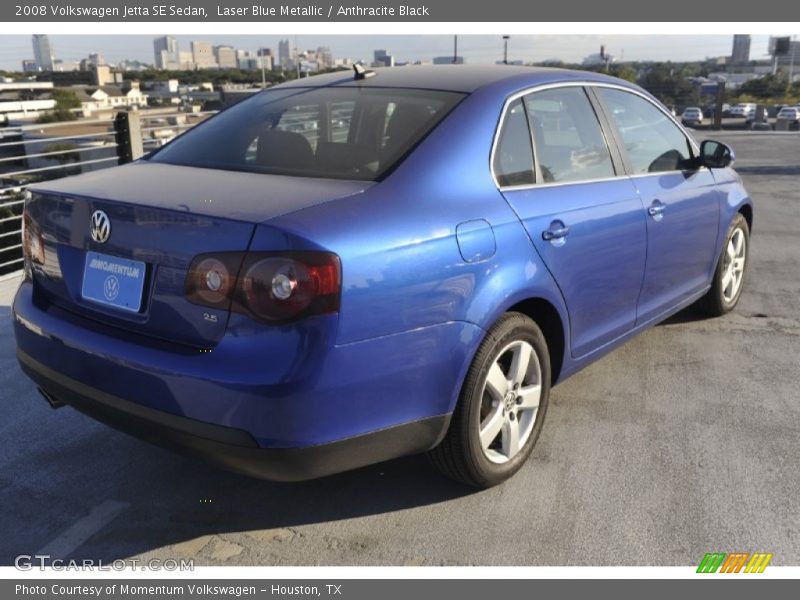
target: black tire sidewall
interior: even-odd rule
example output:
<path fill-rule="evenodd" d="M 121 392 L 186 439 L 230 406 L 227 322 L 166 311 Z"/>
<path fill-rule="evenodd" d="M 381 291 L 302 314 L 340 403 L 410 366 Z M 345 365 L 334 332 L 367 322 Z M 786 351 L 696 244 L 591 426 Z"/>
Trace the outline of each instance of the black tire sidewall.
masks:
<path fill-rule="evenodd" d="M 714 288 L 717 301 L 722 313 L 730 312 L 737 304 L 744 288 L 747 276 L 747 272 L 749 261 L 750 243 L 749 228 L 746 220 L 741 214 L 737 214 L 730 224 L 719 258 L 717 268 L 715 275 Z M 724 261 L 727 248 L 737 228 L 743 230 L 745 245 L 745 259 L 744 270 L 742 274 L 742 281 L 736 294 L 729 302 L 725 300 L 723 293 L 722 279 L 724 275 Z"/>
<path fill-rule="evenodd" d="M 500 321 L 490 333 L 477 353 L 470 370 L 467 380 L 470 384 L 470 389 L 463 389 L 462 400 L 466 405 L 466 450 L 474 470 L 475 477 L 485 485 L 494 485 L 507 479 L 518 471 L 531 454 L 542 428 L 548 404 L 550 384 L 550 359 L 545 339 L 539 327 L 529 318 L 521 314 L 509 313 L 506 318 Z M 480 413 L 484 383 L 489 370 L 501 349 L 515 341 L 526 341 L 533 347 L 539 361 L 542 379 L 541 383 L 542 389 L 539 407 L 532 432 L 521 451 L 510 460 L 502 464 L 494 463 L 485 455 L 479 439 L 480 421 Z"/>

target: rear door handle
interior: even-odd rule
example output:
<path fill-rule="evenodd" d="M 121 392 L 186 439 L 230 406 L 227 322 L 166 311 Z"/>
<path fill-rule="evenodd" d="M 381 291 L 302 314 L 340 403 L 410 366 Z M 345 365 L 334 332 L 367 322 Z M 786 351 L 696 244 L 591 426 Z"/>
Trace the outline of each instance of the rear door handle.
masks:
<path fill-rule="evenodd" d="M 564 238 L 569 232 L 570 228 L 561 221 L 553 221 L 548 229 L 542 232 L 542 238 L 546 241 L 550 241 Z"/>

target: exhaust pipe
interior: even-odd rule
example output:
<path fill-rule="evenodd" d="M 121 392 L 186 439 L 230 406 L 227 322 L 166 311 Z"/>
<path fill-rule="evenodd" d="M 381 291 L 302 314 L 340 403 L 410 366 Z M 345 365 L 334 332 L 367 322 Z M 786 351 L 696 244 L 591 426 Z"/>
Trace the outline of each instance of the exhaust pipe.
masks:
<path fill-rule="evenodd" d="M 52 409 L 57 409 L 62 407 L 66 405 L 65 403 L 59 400 L 49 393 L 40 387 L 37 388 L 39 392 L 48 403 Z"/>

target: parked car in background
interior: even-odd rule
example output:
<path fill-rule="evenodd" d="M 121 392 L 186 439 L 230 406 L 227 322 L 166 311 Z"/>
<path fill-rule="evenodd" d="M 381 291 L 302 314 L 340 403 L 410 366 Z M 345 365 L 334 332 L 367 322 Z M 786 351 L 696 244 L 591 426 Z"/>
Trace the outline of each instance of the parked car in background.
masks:
<path fill-rule="evenodd" d="M 762 123 L 766 124 L 769 123 L 769 112 L 766 106 L 761 105 L 757 105 L 755 109 L 751 112 L 750 112 L 746 118 L 746 124 L 749 125 L 755 123 Z"/>
<path fill-rule="evenodd" d="M 735 118 L 744 118 L 751 117 L 755 116 L 756 104 L 752 103 L 740 103 L 733 106 L 730 110 L 730 117 Z"/>
<path fill-rule="evenodd" d="M 776 128 L 781 124 L 786 123 L 790 129 L 797 129 L 800 124 L 800 107 L 790 107 L 786 106 L 780 110 L 776 118 Z"/>
<path fill-rule="evenodd" d="M 702 110 L 698 107 L 687 107 L 683 112 L 681 116 L 681 122 L 685 125 L 690 126 L 701 125 L 703 122 L 703 115 Z"/>
<path fill-rule="evenodd" d="M 23 217 L 24 278 L 14 299 L 12 320 L 20 365 L 53 407 L 70 405 L 105 423 L 150 441 L 190 451 L 227 468 L 269 479 L 302 480 L 424 451 L 444 474 L 479 488 L 499 484 L 519 470 L 531 454 L 543 425 L 551 388 L 641 332 L 697 301 L 709 315 L 720 316 L 735 308 L 743 289 L 754 206 L 732 166 L 733 150 L 710 139 L 699 145 L 654 97 L 629 82 L 595 73 L 521 67 L 436 66 L 326 74 L 271 87 L 231 106 L 131 164 L 30 186 Z"/>
<path fill-rule="evenodd" d="M 703 116 L 710 119 L 714 118 L 716 111 L 716 104 L 708 104 L 703 109 Z M 731 107 L 728 103 L 723 103 L 722 106 L 721 114 L 723 118 L 730 116 L 730 111 Z"/>

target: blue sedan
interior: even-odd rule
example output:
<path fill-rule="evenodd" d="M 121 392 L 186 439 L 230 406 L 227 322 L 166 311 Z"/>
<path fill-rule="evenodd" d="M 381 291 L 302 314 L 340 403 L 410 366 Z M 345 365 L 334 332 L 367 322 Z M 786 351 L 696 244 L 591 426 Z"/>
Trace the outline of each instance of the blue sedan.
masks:
<path fill-rule="evenodd" d="M 542 429 L 551 387 L 654 324 L 695 302 L 714 317 L 733 310 L 742 292 L 753 217 L 752 202 L 732 166 L 734 152 L 721 142 L 705 141 L 699 147 L 659 102 L 635 85 L 595 73 L 503 66 L 474 68 L 456 65 L 332 73 L 267 89 L 205 121 L 157 151 L 127 165 L 32 186 L 24 211 L 25 277 L 13 305 L 18 362 L 53 407 L 69 405 L 101 421 L 155 443 L 198 454 L 219 465 L 254 476 L 290 481 L 322 476 L 422 451 L 446 474 L 478 488 L 498 484 L 522 468 Z"/>

